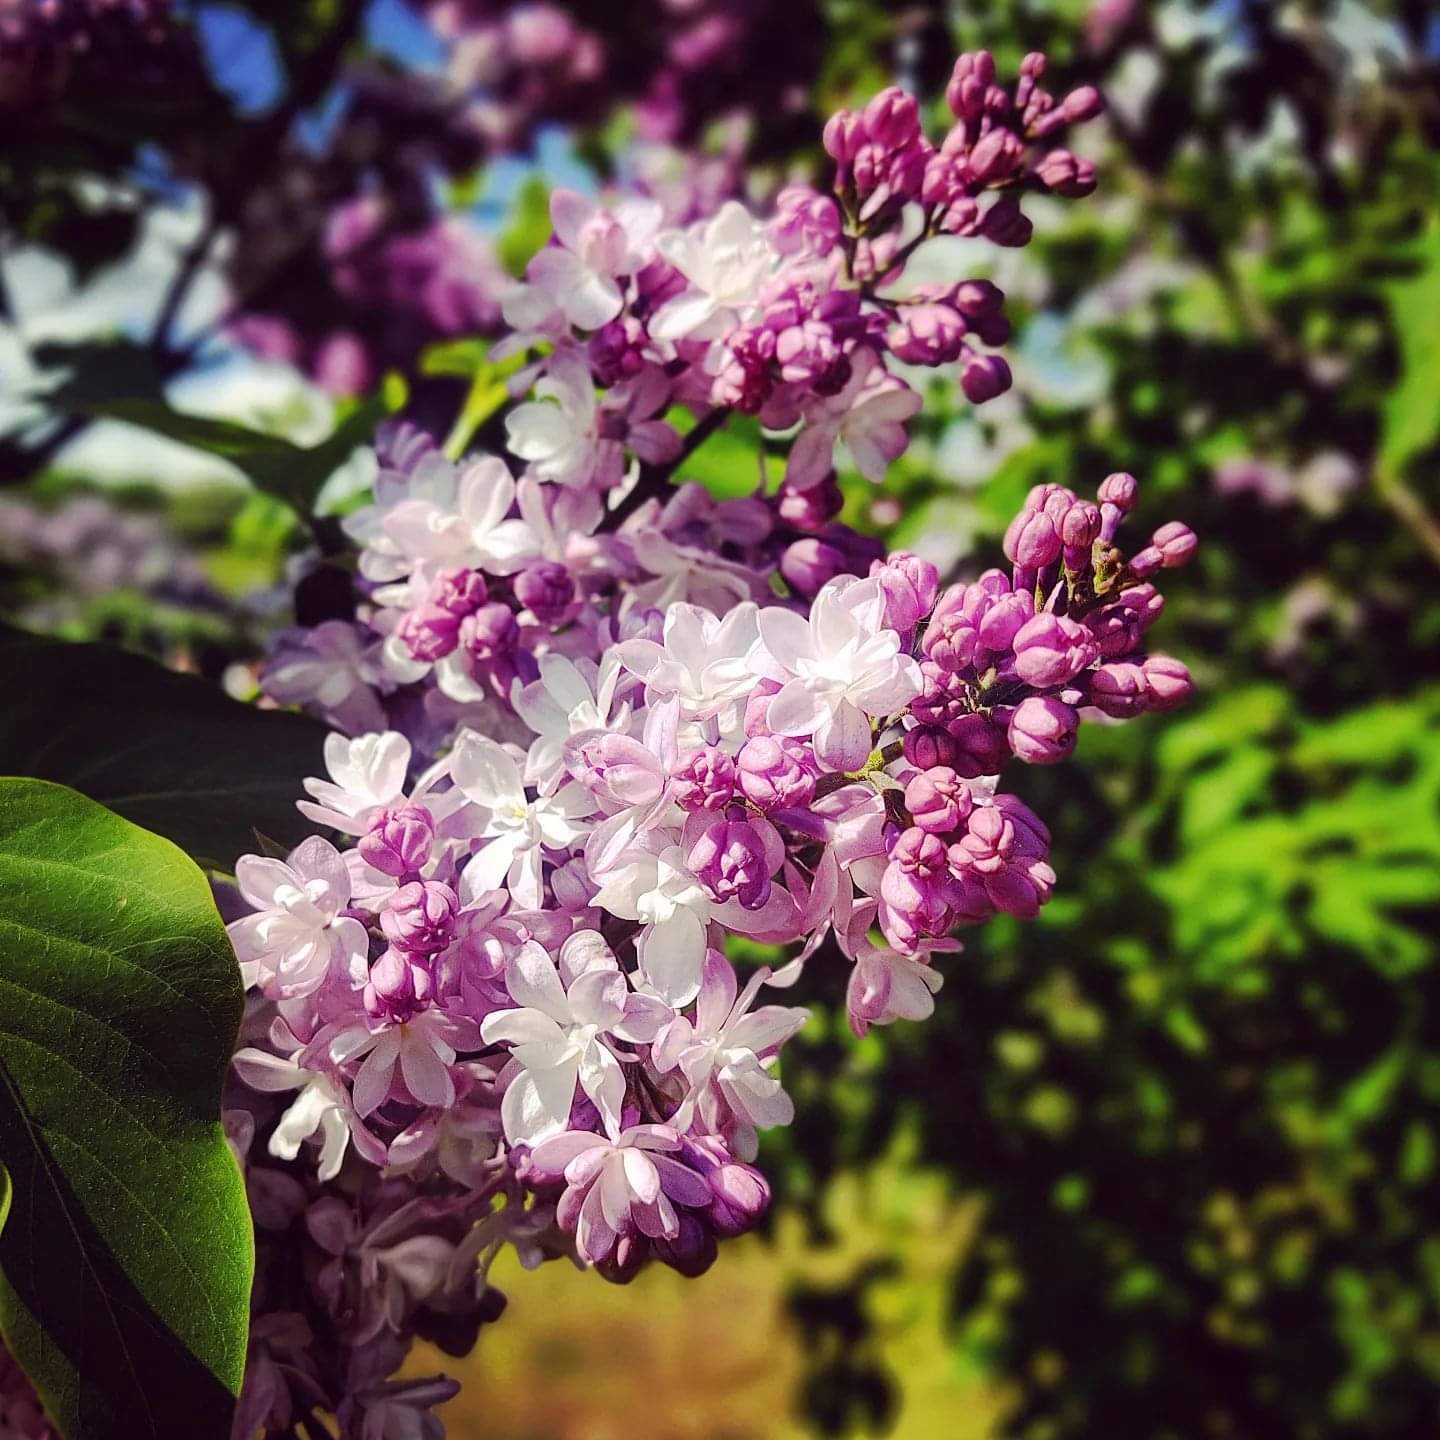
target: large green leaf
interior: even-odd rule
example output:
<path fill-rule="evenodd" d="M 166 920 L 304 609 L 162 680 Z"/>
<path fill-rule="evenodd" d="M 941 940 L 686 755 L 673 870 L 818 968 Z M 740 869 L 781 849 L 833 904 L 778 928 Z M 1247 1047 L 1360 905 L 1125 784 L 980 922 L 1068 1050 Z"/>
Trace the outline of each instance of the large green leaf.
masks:
<path fill-rule="evenodd" d="M 143 657 L 108 646 L 70 644 L 0 627 L 0 773 L 33 776 L 69 785 L 142 826 L 167 837 L 201 862 L 229 872 L 239 854 L 258 849 L 256 831 L 286 846 L 298 843 L 309 829 L 294 807 L 304 776 L 323 773 L 324 727 L 302 716 L 239 704 L 199 678 L 176 674 Z"/>
<path fill-rule="evenodd" d="M 219 1123 L 221 1087 L 244 1003 L 236 963 L 203 874 L 175 847 L 67 788 L 31 779 L 0 779 L 0 1160 L 7 1174 L 0 1209 L 0 1327 L 67 1440 L 153 1440 L 182 1436 L 226 1440 L 244 1365 L 254 1245 L 244 1185 Z"/>
<path fill-rule="evenodd" d="M 307 519 L 312 516 L 316 499 L 326 480 L 359 446 L 369 443 L 376 426 L 388 411 L 383 399 L 375 398 L 351 410 L 328 438 L 311 448 L 228 421 L 185 414 L 154 398 L 118 398 L 83 394 L 77 397 L 51 397 L 52 403 L 95 418 L 107 418 L 128 423 L 226 459 L 242 471 L 256 488 L 286 503 Z"/>

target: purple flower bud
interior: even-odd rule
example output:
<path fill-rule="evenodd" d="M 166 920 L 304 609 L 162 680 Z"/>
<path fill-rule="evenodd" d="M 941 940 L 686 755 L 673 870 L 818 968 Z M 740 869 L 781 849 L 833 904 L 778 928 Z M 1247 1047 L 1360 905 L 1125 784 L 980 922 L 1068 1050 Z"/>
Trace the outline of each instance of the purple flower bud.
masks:
<path fill-rule="evenodd" d="M 613 1249 L 602 1255 L 588 1255 L 582 1244 L 577 1244 L 577 1250 L 583 1258 L 591 1260 L 597 1273 L 608 1282 L 621 1285 L 630 1283 L 638 1274 L 650 1257 L 651 1243 L 645 1236 L 638 1234 L 625 1234 L 615 1237 Z M 606 1229 L 604 1233 L 609 1236 L 613 1233 Z"/>
<path fill-rule="evenodd" d="M 935 766 L 913 777 L 907 785 L 904 794 L 905 805 L 916 827 L 938 835 L 954 830 L 969 814 L 973 804 L 969 786 L 949 767 Z"/>
<path fill-rule="evenodd" d="M 406 803 L 395 807 L 382 810 L 373 822 L 370 830 L 360 838 L 357 848 L 366 862 L 383 873 L 396 878 L 417 872 L 428 861 L 435 831 L 433 816 L 424 805 Z"/>
<path fill-rule="evenodd" d="M 717 902 L 738 900 L 743 908 L 753 910 L 763 908 L 771 893 L 771 871 L 765 844 L 756 826 L 747 820 L 716 816 L 691 847 L 686 859 L 687 868 Z"/>
<path fill-rule="evenodd" d="M 979 320 L 998 313 L 1004 302 L 1004 293 L 989 280 L 973 279 L 959 283 L 954 289 L 952 302 L 957 310 L 969 320 Z"/>
<path fill-rule="evenodd" d="M 1073 124 L 1090 120 L 1103 112 L 1105 104 L 1102 94 L 1093 86 L 1082 86 L 1067 94 L 1061 105 L 1066 121 Z"/>
<path fill-rule="evenodd" d="M 1138 483 L 1133 475 L 1123 472 L 1116 472 L 1106 477 L 1100 484 L 1097 494 L 1099 501 L 1115 506 L 1123 514 L 1128 514 L 1134 507 L 1138 494 Z"/>
<path fill-rule="evenodd" d="M 397 625 L 395 633 L 404 644 L 412 657 L 419 661 L 432 663 L 451 653 L 459 641 L 461 618 L 450 610 L 434 605 L 426 604 L 406 613 Z"/>
<path fill-rule="evenodd" d="M 882 876 L 880 891 L 881 926 L 898 949 L 913 951 L 920 936 L 941 934 L 948 925 L 950 915 L 945 896 L 948 889 L 948 865 L 946 848 L 940 837 L 913 826 L 901 834 L 891 850 L 890 861 Z"/>
<path fill-rule="evenodd" d="M 450 886 L 438 881 L 413 881 L 401 886 L 388 897 L 380 915 L 381 929 L 393 946 L 406 950 L 428 953 L 442 949 L 449 943 L 455 915 L 458 909 L 458 899 Z"/>
<path fill-rule="evenodd" d="M 863 112 L 863 119 L 866 131 L 873 142 L 887 149 L 897 150 L 910 145 L 921 136 L 918 107 L 915 97 L 891 85 L 870 99 Z"/>
<path fill-rule="evenodd" d="M 753 1166 L 737 1160 L 730 1160 L 706 1174 L 714 1199 L 704 1213 L 716 1232 L 727 1237 L 737 1236 L 753 1228 L 764 1216 L 771 1202 L 771 1191 L 765 1176 Z"/>
<path fill-rule="evenodd" d="M 1152 545 L 1161 552 L 1163 568 L 1176 568 L 1185 564 L 1191 559 L 1198 545 L 1198 538 L 1189 526 L 1177 521 L 1172 521 L 1160 527 L 1152 536 Z"/>
<path fill-rule="evenodd" d="M 1017 200 L 1007 196 L 993 203 L 980 223 L 980 233 L 993 243 L 1006 248 L 1022 248 L 1028 244 L 1033 234 L 1033 226 L 1030 220 L 1022 214 Z"/>
<path fill-rule="evenodd" d="M 1001 356 L 994 354 L 971 354 L 966 357 L 961 376 L 961 387 L 967 399 L 973 404 L 983 404 L 1008 390 L 1012 383 L 1012 374 L 1007 362 Z"/>
<path fill-rule="evenodd" d="M 978 714 L 964 716 L 947 727 L 956 748 L 950 764 L 960 776 L 967 779 L 996 774 L 1003 766 L 1010 753 L 1005 731 L 987 716 Z"/>
<path fill-rule="evenodd" d="M 1086 501 L 1078 501 L 1069 508 L 1061 525 L 1061 540 L 1067 551 L 1088 553 L 1095 540 L 1099 538 L 1102 520 L 1099 508 L 1096 504 Z"/>
<path fill-rule="evenodd" d="M 1009 861 L 1014 852 L 1016 840 L 1015 826 L 998 806 L 976 806 L 968 818 L 966 835 L 947 849 L 947 860 L 952 871 L 958 874 L 971 870 L 983 876 L 998 874 Z"/>
<path fill-rule="evenodd" d="M 541 624 L 550 625 L 561 623 L 567 616 L 567 611 L 575 599 L 576 589 L 574 580 L 565 566 L 555 562 L 541 561 L 528 566 L 517 575 L 514 582 L 515 594 L 521 605 L 530 610 Z"/>
<path fill-rule="evenodd" d="M 416 952 L 391 947 L 371 967 L 362 998 L 367 1013 L 374 1018 L 405 1023 L 430 1004 L 434 996 L 434 981 L 426 957 Z"/>
<path fill-rule="evenodd" d="M 1030 569 L 1040 569 L 1058 560 L 1061 550 L 1061 539 L 1049 517 L 1043 513 L 1027 515 L 1023 513 L 1012 522 L 1005 535 L 1002 546 L 1004 552 L 1014 565 Z"/>
<path fill-rule="evenodd" d="M 1024 152 L 1024 147 L 1020 139 L 1011 131 L 997 126 L 982 137 L 970 150 L 969 167 L 972 179 L 976 185 L 989 185 L 1009 177 L 1018 167 Z"/>
<path fill-rule="evenodd" d="M 870 570 L 871 577 L 878 579 L 886 597 L 885 625 L 906 635 L 933 608 L 938 590 L 939 572 L 936 566 L 908 552 L 897 552 L 883 562 L 875 561 Z"/>
<path fill-rule="evenodd" d="M 1002 653 L 1010 649 L 1019 631 L 1035 614 L 1035 605 L 1032 593 L 1028 591 L 1017 591 L 996 598 L 986 610 L 979 622 L 978 635 L 980 644 L 992 652 Z M 1044 516 L 1035 517 L 1040 523 L 1049 523 Z"/>
<path fill-rule="evenodd" d="M 655 1257 L 668 1266 L 689 1279 L 705 1273 L 712 1265 L 719 1254 L 715 1233 L 704 1220 L 692 1212 L 679 1209 L 677 1213 L 678 1234 L 670 1239 L 658 1238 L 651 1241 Z"/>
<path fill-rule="evenodd" d="M 833 472 L 817 485 L 802 491 L 783 484 L 775 500 L 778 518 L 798 529 L 813 531 L 821 529 L 840 513 L 844 504 L 844 497 Z"/>
<path fill-rule="evenodd" d="M 1097 172 L 1093 163 L 1079 158 L 1066 149 L 1056 149 L 1049 152 L 1033 170 L 1034 175 L 1051 191 L 1065 198 L 1082 198 L 1094 192 L 1098 182 Z"/>
<path fill-rule="evenodd" d="M 429 596 L 431 603 L 459 617 L 472 613 L 487 601 L 488 593 L 484 576 L 477 570 L 465 568 L 445 570 L 433 582 Z"/>
<path fill-rule="evenodd" d="M 958 746 L 948 731 L 938 726 L 923 725 L 906 732 L 903 741 L 903 748 L 905 759 L 922 771 L 944 766 L 952 766 L 956 758 Z"/>
<path fill-rule="evenodd" d="M 930 366 L 937 366 L 955 361 L 963 352 L 963 341 L 967 327 L 957 311 L 946 304 L 930 301 L 907 304 L 899 308 L 897 320 L 886 332 L 886 343 L 896 358 L 905 363 Z"/>
<path fill-rule="evenodd" d="M 957 118 L 977 118 L 982 113 L 986 94 L 995 79 L 995 68 L 993 59 L 987 50 L 962 54 L 956 60 L 946 92 L 947 103 Z"/>
<path fill-rule="evenodd" d="M 939 725 L 948 728 L 972 711 L 970 688 L 959 674 L 927 659 L 921 662 L 922 693 L 911 702 L 911 713 L 924 725 Z"/>
<path fill-rule="evenodd" d="M 842 550 L 816 537 L 807 537 L 791 543 L 780 559 L 780 573 L 796 593 L 806 599 L 812 599 L 827 582 L 841 574 L 848 573 L 850 569 L 849 559 Z"/>
<path fill-rule="evenodd" d="M 1091 632 L 1070 618 L 1043 612 L 1025 623 L 1016 634 L 1013 641 L 1016 671 L 1022 681 L 1037 688 L 1048 689 L 1065 684 L 1094 662 L 1098 654 L 1098 647 Z"/>
<path fill-rule="evenodd" d="M 1186 702 L 1193 695 L 1194 687 L 1188 668 L 1181 662 L 1168 656 L 1152 655 L 1143 662 L 1143 671 L 1151 708 L 1160 711 L 1170 710 Z"/>
<path fill-rule="evenodd" d="M 762 810 L 801 808 L 808 806 L 814 797 L 815 773 L 810 753 L 800 741 L 787 737 L 756 735 L 746 741 L 736 758 L 741 788 L 748 799 Z"/>
<path fill-rule="evenodd" d="M 736 767 L 731 756 L 717 747 L 705 746 L 688 755 L 674 777 L 672 793 L 677 802 L 687 810 L 723 811 L 731 802 L 737 781 Z"/>
<path fill-rule="evenodd" d="M 1087 676 L 1086 695 L 1089 703 L 1107 715 L 1119 719 L 1129 719 L 1152 708 L 1144 672 L 1140 665 L 1123 660 L 1099 665 Z"/>
<path fill-rule="evenodd" d="M 1133 575 L 1141 579 L 1147 579 L 1158 572 L 1164 565 L 1164 554 L 1156 547 L 1151 545 L 1138 552 L 1130 559 L 1128 568 Z"/>
<path fill-rule="evenodd" d="M 518 629 L 513 612 L 503 603 L 490 601 L 460 623 L 460 644 L 475 661 L 484 662 L 503 656 L 513 649 L 518 637 Z"/>
<path fill-rule="evenodd" d="M 1011 749 L 1018 759 L 1031 764 L 1055 764 L 1067 758 L 1074 749 L 1079 718 L 1074 708 L 1050 696 L 1031 696 L 1021 701 L 1011 715 L 1007 732 Z"/>
<path fill-rule="evenodd" d="M 860 113 L 850 110 L 841 110 L 832 116 L 825 126 L 822 139 L 825 150 L 842 168 L 848 165 L 859 149 L 869 139 Z"/>
<path fill-rule="evenodd" d="M 1117 661 L 1130 654 L 1141 645 L 1143 628 L 1135 611 L 1122 603 L 1118 602 L 1086 615 L 1084 623 L 1095 637 L 1100 657 L 1107 661 Z"/>
<path fill-rule="evenodd" d="M 820 258 L 829 253 L 839 241 L 843 226 L 839 210 L 832 198 L 819 194 L 805 185 L 786 186 L 777 198 L 775 218 L 771 221 L 770 232 L 776 247 L 783 254 L 809 253 Z"/>

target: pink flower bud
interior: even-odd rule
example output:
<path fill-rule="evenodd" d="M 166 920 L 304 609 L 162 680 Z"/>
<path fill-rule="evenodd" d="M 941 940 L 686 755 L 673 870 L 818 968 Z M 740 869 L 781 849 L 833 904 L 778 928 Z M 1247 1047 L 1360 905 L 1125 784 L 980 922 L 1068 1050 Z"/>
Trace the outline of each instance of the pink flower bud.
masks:
<path fill-rule="evenodd" d="M 1042 514 L 1020 515 L 1013 521 L 1002 542 L 1003 551 L 1013 564 L 1033 569 L 1043 568 L 1059 558 L 1061 550 L 1061 540 L 1048 516 Z"/>
<path fill-rule="evenodd" d="M 1130 719 L 1152 707 L 1144 672 L 1141 666 L 1130 662 L 1120 661 L 1098 665 L 1087 678 L 1086 692 L 1089 703 L 1107 715 L 1119 719 Z"/>
<path fill-rule="evenodd" d="M 936 766 L 912 778 L 906 787 L 904 800 L 915 826 L 928 832 L 943 834 L 953 830 L 969 816 L 973 802 L 968 785 L 950 767 Z"/>
<path fill-rule="evenodd" d="M 555 562 L 541 561 L 528 566 L 517 575 L 514 582 L 515 595 L 521 604 L 532 612 L 541 624 L 561 624 L 575 599 L 576 591 L 574 580 L 565 566 Z"/>
<path fill-rule="evenodd" d="M 370 830 L 360 838 L 357 848 L 366 862 L 383 873 L 396 878 L 419 871 L 428 861 L 435 831 L 433 818 L 429 810 L 421 805 L 405 803 L 389 809 L 382 810 L 372 823 Z"/>
<path fill-rule="evenodd" d="M 863 122 L 870 139 L 878 145 L 890 150 L 899 150 L 910 145 L 921 136 L 918 107 L 915 97 L 892 85 L 881 91 L 870 100 L 863 111 Z"/>
<path fill-rule="evenodd" d="M 459 636 L 461 645 L 474 660 L 484 662 L 506 654 L 513 648 L 518 636 L 518 630 L 514 615 L 507 606 L 499 602 L 488 602 L 461 622 Z"/>
<path fill-rule="evenodd" d="M 856 153 L 869 139 L 861 114 L 851 110 L 841 110 L 831 117 L 824 127 L 822 140 L 826 152 L 842 167 L 847 166 L 854 158 Z"/>
<path fill-rule="evenodd" d="M 1165 655 L 1152 655 L 1143 662 L 1143 671 L 1151 708 L 1160 711 L 1170 710 L 1186 702 L 1194 693 L 1194 686 L 1188 668 L 1181 662 Z"/>
<path fill-rule="evenodd" d="M 449 942 L 454 918 L 458 908 L 458 899 L 451 887 L 439 881 L 413 881 L 401 886 L 388 897 L 380 915 L 380 927 L 393 946 L 406 950 L 428 953 L 442 949 Z"/>
<path fill-rule="evenodd" d="M 1002 357 L 993 354 L 979 355 L 967 356 L 961 376 L 961 388 L 967 399 L 973 404 L 979 405 L 1007 391 L 1012 383 L 1012 374 L 1007 362 Z"/>
<path fill-rule="evenodd" d="M 910 763 L 923 770 L 952 765 L 957 756 L 957 744 L 948 731 L 938 726 L 921 726 L 906 732 L 903 741 L 904 756 Z"/>
<path fill-rule="evenodd" d="M 802 808 L 810 804 L 815 791 L 815 772 L 809 751 L 798 741 L 790 738 L 758 735 L 747 740 L 736 757 L 741 787 L 747 798 L 759 808 L 766 811 L 779 808 Z"/>
<path fill-rule="evenodd" d="M 1108 476 L 1101 483 L 1098 490 L 1098 498 L 1101 502 L 1113 505 L 1123 514 L 1129 513 L 1134 507 L 1138 494 L 1138 483 L 1133 475 L 1123 472 L 1117 472 Z"/>
<path fill-rule="evenodd" d="M 1098 647 L 1090 631 L 1070 618 L 1042 612 L 1025 623 L 1015 635 L 1013 643 L 1017 676 L 1027 684 L 1044 689 L 1054 688 L 1070 681 L 1097 658 Z"/>
<path fill-rule="evenodd" d="M 1173 521 L 1162 526 L 1152 535 L 1152 545 L 1161 552 L 1163 568 L 1176 568 L 1185 564 L 1191 559 L 1198 545 L 1198 538 L 1190 528 L 1181 522 Z"/>
<path fill-rule="evenodd" d="M 436 605 L 427 604 L 405 613 L 396 628 L 396 636 L 403 642 L 411 656 L 418 661 L 432 663 L 451 653 L 456 647 L 460 637 L 461 617 L 450 610 Z"/>
<path fill-rule="evenodd" d="M 464 568 L 443 571 L 432 584 L 429 598 L 432 604 L 440 607 L 458 616 L 469 614 L 486 602 L 488 595 L 484 576 L 477 570 Z"/>
<path fill-rule="evenodd" d="M 689 755 L 674 776 L 673 793 L 676 800 L 686 810 L 721 811 L 732 802 L 737 781 L 735 765 L 730 755 L 717 747 L 704 746 Z"/>
<path fill-rule="evenodd" d="M 1031 764 L 1054 764 L 1066 759 L 1074 749 L 1079 721 L 1076 711 L 1070 706 L 1049 696 L 1032 696 L 1023 700 L 1011 714 L 1007 732 L 1011 748 L 1018 759 Z"/>

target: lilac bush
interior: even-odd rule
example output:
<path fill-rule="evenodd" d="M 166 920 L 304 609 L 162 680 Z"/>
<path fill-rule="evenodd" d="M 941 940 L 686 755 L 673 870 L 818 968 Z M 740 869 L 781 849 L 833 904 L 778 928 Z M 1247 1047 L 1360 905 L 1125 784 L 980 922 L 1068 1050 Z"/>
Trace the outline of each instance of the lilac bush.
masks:
<path fill-rule="evenodd" d="M 271 699 L 322 715 L 334 729 L 299 807 L 318 832 L 290 853 L 239 860 L 230 933 L 250 995 L 225 1121 L 247 1177 L 259 1246 L 250 1363 L 235 1435 L 283 1429 L 313 1410 L 337 1414 L 346 1434 L 440 1433 L 430 1410 L 454 1385 L 390 1380 L 416 1334 L 461 1354 L 505 1303 L 486 1275 L 507 1243 L 528 1267 L 565 1254 L 619 1282 L 653 1260 L 694 1276 L 766 1212 L 771 1188 L 756 1165 L 759 1133 L 794 1118 L 777 1062 L 808 1012 L 785 1001 L 811 963 L 850 966 L 847 1006 L 853 1030 L 931 1015 L 957 931 L 1000 913 L 1032 919 L 1055 887 L 1045 823 L 1001 783 L 1008 763 L 1053 765 L 1072 753 L 1079 728 L 1177 706 L 1191 691 L 1185 666 L 1145 648 L 1163 601 L 1154 580 L 1192 556 L 1196 537 L 1178 523 L 1122 544 L 1138 485 L 1117 472 L 1088 500 L 1060 482 L 1036 486 L 1004 536 L 1006 567 L 950 584 L 915 554 L 888 554 L 838 520 L 837 445 L 876 484 L 907 444 L 906 423 L 922 406 L 912 367 L 946 367 L 974 405 L 1009 387 L 1002 294 L 983 279 L 905 289 L 905 261 L 941 233 L 1024 246 L 1026 193 L 1084 196 L 1096 177 L 1058 138 L 1101 108 L 1093 89 L 1051 96 L 1037 54 L 1007 90 L 984 53 L 960 57 L 946 96 L 954 123 L 932 140 L 913 97 L 893 88 L 826 125 L 834 193 L 790 186 L 765 220 L 732 201 L 682 224 L 651 196 L 552 197 L 553 238 L 503 300 L 503 353 L 523 357 L 497 439 L 509 454 L 449 453 L 413 425 L 389 423 L 377 438 L 374 501 L 344 522 L 359 554 L 356 615 L 284 634 L 261 676 Z M 687 457 L 737 411 L 791 442 L 780 486 L 720 501 L 682 477 Z M 727 938 L 793 948 L 785 964 L 737 975 Z"/>

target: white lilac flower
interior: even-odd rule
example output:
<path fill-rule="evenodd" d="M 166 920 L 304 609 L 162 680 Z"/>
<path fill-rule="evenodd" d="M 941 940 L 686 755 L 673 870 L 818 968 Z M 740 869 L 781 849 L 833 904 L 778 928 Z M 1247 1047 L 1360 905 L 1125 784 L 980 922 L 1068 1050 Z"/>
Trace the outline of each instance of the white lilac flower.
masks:
<path fill-rule="evenodd" d="M 766 719 L 776 734 L 800 737 L 813 735 L 817 758 L 831 770 L 856 770 L 870 755 L 872 736 L 870 717 L 888 716 L 904 709 L 923 689 L 918 661 L 904 653 L 900 634 L 885 627 L 886 596 L 878 580 L 844 576 L 827 583 L 816 596 L 808 619 L 776 605 L 758 613 L 759 638 L 750 655 L 755 674 L 781 682 L 782 688 L 771 700 Z"/>
<path fill-rule="evenodd" d="M 512 574 L 537 553 L 538 541 L 523 520 L 509 517 L 516 498 L 515 482 L 503 460 L 490 456 L 474 458 L 457 467 L 439 456 L 430 456 L 415 470 L 409 496 L 390 508 L 380 527 L 391 551 L 405 564 L 405 573 L 423 560 L 480 569 L 499 575 Z"/>
<path fill-rule="evenodd" d="M 257 912 L 230 923 L 227 929 L 239 960 L 243 982 L 278 1000 L 302 997 L 319 989 L 331 973 L 348 978 L 351 984 L 364 984 L 368 947 L 365 929 L 358 921 L 341 913 L 351 899 L 350 873 L 336 848 L 321 837 L 311 837 L 291 852 L 286 861 L 254 855 L 241 857 L 235 868 L 239 893 Z"/>
<path fill-rule="evenodd" d="M 748 601 L 732 607 L 722 619 L 709 611 L 690 604 L 672 604 L 666 613 L 661 643 L 646 639 L 631 639 L 617 647 L 622 664 L 645 681 L 647 692 L 655 699 L 678 695 L 682 719 L 705 722 L 742 703 L 754 687 L 754 674 L 747 659 L 756 641 L 758 606 Z"/>
<path fill-rule="evenodd" d="M 653 993 L 674 1008 L 689 1003 L 699 990 L 706 945 L 706 928 L 711 917 L 712 901 L 684 863 L 684 851 L 679 844 L 663 845 L 663 830 L 650 837 L 656 849 L 636 847 L 624 853 L 605 876 L 593 904 L 620 918 L 641 921 L 645 926 L 637 945 L 640 970 Z"/>
<path fill-rule="evenodd" d="M 348 1090 L 329 1072 L 306 1069 L 294 1061 L 249 1046 L 236 1052 L 232 1062 L 241 1080 L 252 1089 L 272 1094 L 297 1089 L 300 1093 L 277 1122 L 267 1146 L 270 1154 L 282 1160 L 295 1160 L 302 1143 L 318 1131 L 322 1140 L 316 1176 L 324 1183 L 337 1177 L 352 1137 L 373 1164 L 383 1161 L 384 1149 L 357 1119 Z"/>
<path fill-rule="evenodd" d="M 512 706 L 539 737 L 529 746 L 523 778 L 543 791 L 553 790 L 564 772 L 564 746 L 573 736 L 590 731 L 624 731 L 629 724 L 630 705 L 613 703 L 620 672 L 619 658 L 613 651 L 607 651 L 598 668 L 590 661 L 576 663 L 555 653 L 539 657 L 539 679 L 524 686 L 517 681 L 511 692 Z"/>
<path fill-rule="evenodd" d="M 343 620 L 327 620 L 307 631 L 290 631 L 280 636 L 262 672 L 261 685 L 267 696 L 279 704 L 310 707 L 320 712 L 329 723 L 351 734 L 384 727 L 386 716 L 375 687 L 385 682 L 381 648 L 377 642 L 364 639 L 360 627 Z"/>
<path fill-rule="evenodd" d="M 310 777 L 302 782 L 313 800 L 296 802 L 298 810 L 316 824 L 354 835 L 364 834 L 379 811 L 402 801 L 412 752 L 410 742 L 398 732 L 388 731 L 349 739 L 333 733 L 326 737 L 323 753 L 331 781 Z"/>
<path fill-rule="evenodd" d="M 802 407 L 806 424 L 792 446 L 786 470 L 786 484 L 801 491 L 818 485 L 834 469 L 834 446 L 843 440 L 861 473 L 877 484 L 884 480 L 889 464 L 905 450 L 908 440 L 903 424 L 921 408 L 921 395 L 887 372 L 873 350 L 861 349 L 855 353 L 851 378 L 835 396 L 810 398 Z"/>
<path fill-rule="evenodd" d="M 595 330 L 620 314 L 624 298 L 616 278 L 633 274 L 646 263 L 663 216 L 659 203 L 645 199 L 628 200 L 608 210 L 574 191 L 559 189 L 551 194 L 550 215 L 558 244 L 539 250 L 526 267 L 527 283 L 518 285 L 501 301 L 505 322 L 520 330 L 545 330 L 557 310 L 567 323 L 580 329 Z"/>
<path fill-rule="evenodd" d="M 625 1083 L 616 1055 L 604 1041 L 607 1035 L 639 1043 L 650 1041 L 669 1011 L 630 993 L 624 976 L 618 969 L 590 968 L 574 979 L 566 991 L 553 961 L 539 943 L 527 942 L 505 963 L 506 988 L 518 1007 L 492 1013 L 482 1022 L 481 1033 L 486 1044 L 507 1043 L 522 1070 L 507 1087 L 501 1107 L 505 1133 L 510 1142 L 534 1142 L 567 1126 L 577 1084 L 598 1108 L 608 1133 L 618 1136 Z"/>
<path fill-rule="evenodd" d="M 688 1128 L 697 1109 L 713 1112 L 714 1106 L 702 1103 L 712 1092 L 718 1094 L 741 1121 L 756 1129 L 789 1124 L 795 1115 L 793 1104 L 762 1054 L 781 1045 L 805 1025 L 810 1013 L 803 1008 L 774 1006 L 750 1009 L 770 971 L 762 969 L 754 974 L 737 1000 L 734 969 L 719 951 L 707 953 L 694 1021 L 678 1015 L 656 1036 L 651 1060 L 662 1073 L 678 1067 L 688 1083 L 687 1095 L 671 1123 L 682 1131 Z"/>
<path fill-rule="evenodd" d="M 588 363 L 578 351 L 568 348 L 557 351 L 547 363 L 547 373 L 533 386 L 538 399 L 519 405 L 505 419 L 509 451 L 528 462 L 529 473 L 539 480 L 567 486 L 611 488 L 623 475 L 623 449 L 617 441 L 601 437 L 599 404 Z"/>
<path fill-rule="evenodd" d="M 457 1048 L 478 1049 L 478 1033 L 473 1021 L 432 1008 L 421 1012 L 408 1021 L 382 1024 L 373 1029 L 361 1024 L 344 1030 L 329 1042 L 329 1059 L 339 1066 L 362 1058 L 351 1089 L 355 1110 L 363 1119 L 379 1108 L 389 1097 L 397 1068 L 405 1090 L 416 1104 L 449 1108 L 455 1104 L 456 1090 L 451 1068 L 456 1062 Z"/>
<path fill-rule="evenodd" d="M 518 764 L 501 744 L 468 730 L 462 731 L 450 758 L 450 771 L 456 786 L 482 812 L 476 838 L 488 841 L 468 863 L 461 877 L 460 894 L 463 903 L 472 904 L 480 895 L 505 883 L 520 908 L 538 909 L 542 901 L 541 873 L 542 849 L 567 850 L 587 833 L 594 802 L 579 785 L 567 784 L 551 795 L 529 800 Z"/>
<path fill-rule="evenodd" d="M 717 339 L 757 304 L 765 282 L 775 270 L 778 258 L 765 229 L 739 202 L 729 201 L 712 217 L 685 230 L 663 232 L 655 242 L 660 253 L 689 283 L 686 291 L 662 305 L 649 322 L 649 332 L 656 340 L 673 341 L 686 338 Z"/>

